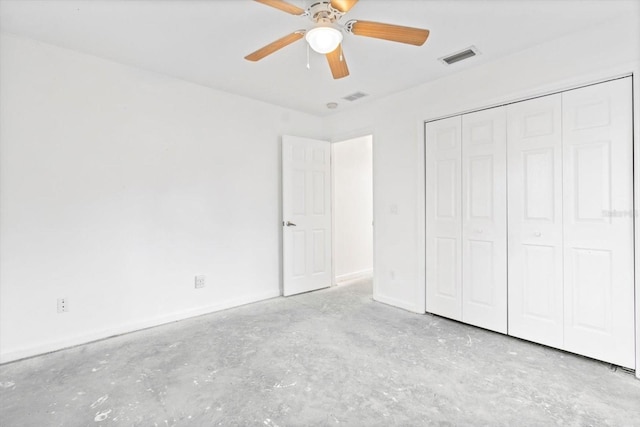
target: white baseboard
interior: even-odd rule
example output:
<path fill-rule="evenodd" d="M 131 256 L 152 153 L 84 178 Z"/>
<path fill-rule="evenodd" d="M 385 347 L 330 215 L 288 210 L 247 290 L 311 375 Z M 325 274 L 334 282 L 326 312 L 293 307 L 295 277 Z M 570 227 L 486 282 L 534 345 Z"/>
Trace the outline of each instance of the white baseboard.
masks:
<path fill-rule="evenodd" d="M 367 269 L 363 270 L 336 276 L 335 281 L 337 285 L 341 285 L 350 282 L 373 277 L 373 269 Z"/>
<path fill-rule="evenodd" d="M 226 301 L 213 305 L 201 307 L 125 324 L 61 340 L 53 341 L 45 343 L 6 352 L 0 354 L 0 364 L 40 355 L 116 336 L 195 317 L 223 310 L 240 306 L 273 298 L 280 296 L 280 290 L 275 290 L 260 294 L 256 294 L 237 298 Z"/>
<path fill-rule="evenodd" d="M 416 306 L 408 303 L 404 301 L 378 294 L 374 294 L 373 297 L 374 300 L 379 302 L 399 308 L 415 313 L 420 314 L 424 314 L 424 311 L 422 311 Z"/>

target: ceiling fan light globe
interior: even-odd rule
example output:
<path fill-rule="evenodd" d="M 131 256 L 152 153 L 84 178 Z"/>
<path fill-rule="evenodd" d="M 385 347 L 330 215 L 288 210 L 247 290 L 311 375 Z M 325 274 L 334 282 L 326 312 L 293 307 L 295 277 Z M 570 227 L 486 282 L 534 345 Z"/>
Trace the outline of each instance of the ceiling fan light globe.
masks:
<path fill-rule="evenodd" d="M 342 41 L 343 37 L 342 33 L 337 29 L 330 27 L 317 27 L 308 31 L 305 37 L 311 48 L 315 51 L 321 54 L 326 54 L 335 50 Z"/>

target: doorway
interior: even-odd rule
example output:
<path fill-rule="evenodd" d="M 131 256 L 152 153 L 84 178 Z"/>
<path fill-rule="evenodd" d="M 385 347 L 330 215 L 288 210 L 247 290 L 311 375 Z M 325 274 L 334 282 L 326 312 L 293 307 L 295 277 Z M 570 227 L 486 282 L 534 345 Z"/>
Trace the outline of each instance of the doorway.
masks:
<path fill-rule="evenodd" d="M 373 273 L 373 190 L 372 135 L 369 135 L 332 143 L 333 210 L 333 285 L 339 285 L 364 280 L 371 280 Z"/>

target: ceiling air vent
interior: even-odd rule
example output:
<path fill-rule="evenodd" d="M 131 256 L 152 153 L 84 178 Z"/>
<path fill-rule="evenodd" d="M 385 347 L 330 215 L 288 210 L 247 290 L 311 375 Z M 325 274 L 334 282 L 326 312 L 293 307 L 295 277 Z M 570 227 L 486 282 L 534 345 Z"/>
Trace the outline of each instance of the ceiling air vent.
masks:
<path fill-rule="evenodd" d="M 354 93 L 342 98 L 349 101 L 354 101 L 363 97 L 368 96 L 368 95 L 362 92 L 356 92 Z"/>
<path fill-rule="evenodd" d="M 464 50 L 442 58 L 440 58 L 441 61 L 448 65 L 473 57 L 479 54 L 478 49 L 473 46 Z"/>

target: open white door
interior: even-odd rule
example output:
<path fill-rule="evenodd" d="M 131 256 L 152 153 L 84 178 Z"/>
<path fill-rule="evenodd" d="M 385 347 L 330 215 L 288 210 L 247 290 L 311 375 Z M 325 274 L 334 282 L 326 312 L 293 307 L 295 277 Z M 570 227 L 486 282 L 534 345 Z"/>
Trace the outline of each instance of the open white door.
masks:
<path fill-rule="evenodd" d="M 330 142 L 284 135 L 282 141 L 283 222 L 283 292 L 285 296 L 316 290 L 330 286 L 332 279 L 331 227 Z"/>

